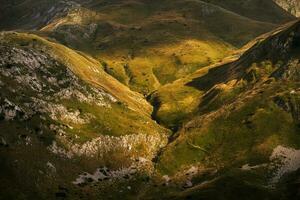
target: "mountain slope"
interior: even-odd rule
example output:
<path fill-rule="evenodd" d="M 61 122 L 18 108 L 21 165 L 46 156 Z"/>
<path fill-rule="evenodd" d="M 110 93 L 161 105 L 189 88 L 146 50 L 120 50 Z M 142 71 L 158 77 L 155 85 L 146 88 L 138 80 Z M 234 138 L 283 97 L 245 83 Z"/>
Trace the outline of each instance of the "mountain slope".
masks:
<path fill-rule="evenodd" d="M 42 30 L 39 34 L 53 38 L 67 46 L 86 53 L 101 61 L 105 66 L 105 71 L 133 90 L 147 95 L 161 86 L 186 76 L 203 67 L 214 63 L 231 54 L 232 50 L 239 47 L 260 34 L 275 28 L 277 23 L 282 23 L 294 18 L 271 1 L 255 1 L 239 4 L 235 1 L 202 1 L 178 0 L 174 1 L 166 0 L 156 2 L 145 0 L 130 1 L 124 0 L 108 2 L 104 1 L 53 1 L 44 3 L 32 1 L 17 1 L 13 3 L 5 3 L 4 11 L 2 28 L 10 30 L 15 28 L 30 29 L 34 28 Z M 258 14 L 263 6 L 264 10 L 263 14 Z M 37 22 L 32 25 L 31 21 Z"/>
<path fill-rule="evenodd" d="M 244 87 L 242 82 L 237 83 L 236 76 L 243 76 L 246 69 L 235 69 L 236 63 L 245 62 L 243 58 L 249 58 L 253 59 L 247 63 L 261 62 L 259 57 L 251 57 L 250 56 L 252 51 L 255 51 L 256 45 L 258 45 L 272 34 L 275 34 L 281 31 L 285 28 L 289 26 L 289 23 L 271 32 L 261 36 L 250 42 L 239 50 L 219 63 L 214 64 L 199 70 L 187 77 L 176 81 L 174 83 L 163 86 L 151 96 L 152 103 L 156 105 L 156 109 L 154 113 L 156 119 L 169 127 L 180 126 L 180 122 L 198 110 L 199 105 L 207 106 L 208 102 L 203 99 L 199 98 L 199 96 L 208 97 L 208 98 L 213 97 L 223 91 L 225 92 L 224 96 L 221 98 L 234 98 L 234 96 L 226 96 L 226 90 L 230 90 L 234 89 L 234 85 L 238 85 L 236 93 L 240 91 L 239 87 Z M 267 56 L 269 55 L 267 48 L 260 54 Z M 266 59 L 263 65 L 270 65 L 269 61 Z M 238 59 L 242 61 L 234 62 Z M 221 104 L 217 106 L 223 105 Z"/>
<path fill-rule="evenodd" d="M 203 0 L 206 2 L 212 3 L 220 6 L 235 13 L 237 13 L 242 16 L 244 16 L 255 20 L 273 23 L 278 23 L 283 24 L 281 23 L 287 22 L 293 19 L 293 16 L 287 12 L 284 12 L 276 3 L 276 1 L 272 0 L 250 0 L 246 1 L 240 0 Z"/>
<path fill-rule="evenodd" d="M 49 1 L 45 0 L 40 1 L 32 0 L 0 0 L 1 5 L 0 10 L 1 11 L 0 22 L 0 29 L 8 30 L 21 29 L 28 29 L 26 30 L 34 29 L 38 29 L 44 26 L 49 23 L 52 19 L 57 18 L 63 16 L 70 10 L 80 5 L 73 1 L 67 1 L 53 0 Z"/>
<path fill-rule="evenodd" d="M 211 64 L 223 58 L 230 53 L 235 46 L 239 46 L 253 38 L 259 34 L 270 30 L 277 25 L 258 21 L 241 16 L 215 5 L 199 1 L 165 1 L 158 3 L 147 1 L 119 1 L 102 5 L 97 4 L 74 10 L 65 17 L 57 19 L 42 29 L 42 33 L 54 38 L 66 45 L 85 52 L 107 64 L 106 71 L 122 82 L 130 86 L 133 90 L 148 94 L 160 86 L 185 76 L 204 66 Z M 133 13 L 139 17 L 132 18 L 133 15 L 124 13 Z M 75 33 L 70 37 L 70 32 Z"/>
<path fill-rule="evenodd" d="M 56 194 L 64 193 L 67 191 L 57 191 L 58 186 L 78 190 L 73 182 L 85 183 L 85 179 L 78 177 L 82 172 L 95 170 L 101 165 L 112 170 L 124 168 L 125 172 L 121 172 L 118 177 L 107 172 L 102 178 L 106 180 L 121 178 L 132 171 L 135 166 L 135 174 L 140 165 L 136 160 L 142 159 L 146 163 L 154 157 L 159 149 L 167 143 L 168 130 L 161 127 L 150 118 L 151 106 L 143 99 L 141 95 L 131 91 L 126 87 L 104 72 L 100 63 L 90 57 L 78 53 L 61 45 L 32 34 L 9 32 L 3 32 L 0 36 L 0 85 L 1 89 L 0 102 L 0 138 L 1 172 L 1 198 L 7 199 L 22 198 L 31 198 L 50 199 Z M 30 180 L 26 184 L 23 180 Z M 19 187 L 10 187 L 17 184 Z M 143 171 L 148 169 L 144 166 Z M 71 196 L 76 194 L 70 192 Z"/>
<path fill-rule="evenodd" d="M 183 126 L 173 138 L 172 142 L 164 149 L 159 159 L 158 169 L 161 174 L 169 175 L 171 181 L 183 184 L 188 184 L 189 189 L 184 192 L 178 192 L 179 197 L 183 198 L 188 196 L 192 199 L 202 197 L 206 199 L 257 199 L 255 198 L 288 199 L 289 194 L 296 194 L 292 199 L 297 199 L 298 188 L 287 188 L 285 181 L 295 179 L 291 184 L 297 185 L 297 177 L 286 175 L 292 172 L 298 173 L 296 169 L 300 169 L 299 158 L 300 141 L 299 134 L 299 61 L 300 21 L 294 21 L 270 33 L 263 35 L 247 45 L 240 56 L 225 63 L 214 66 L 209 70 L 196 73 L 188 79 L 177 93 L 189 94 L 187 88 L 192 87 L 200 91 L 198 95 L 198 106 L 193 113 L 186 117 Z M 227 191 L 240 187 L 241 192 L 235 194 Z M 248 196 L 250 191 L 256 191 L 254 196 Z M 288 193 L 280 194 L 280 189 L 284 189 Z M 270 186 L 277 188 L 277 190 L 268 190 Z M 194 172 L 186 177 L 185 174 L 189 174 L 192 168 Z M 225 180 L 227 186 L 221 187 Z M 207 181 L 205 186 L 203 180 Z M 174 88 L 179 88 L 174 84 Z"/>
<path fill-rule="evenodd" d="M 0 30 L 13 30 L 0 32 L 0 199 L 127 199 L 278 199 L 282 200 L 299 199 L 300 121 L 300 74 L 299 70 L 300 50 L 300 21 L 296 20 L 280 27 L 280 24 L 295 18 L 272 0 L 223 1 L 213 0 L 164 0 L 160 1 L 142 0 L 49 0 L 0 0 Z"/>

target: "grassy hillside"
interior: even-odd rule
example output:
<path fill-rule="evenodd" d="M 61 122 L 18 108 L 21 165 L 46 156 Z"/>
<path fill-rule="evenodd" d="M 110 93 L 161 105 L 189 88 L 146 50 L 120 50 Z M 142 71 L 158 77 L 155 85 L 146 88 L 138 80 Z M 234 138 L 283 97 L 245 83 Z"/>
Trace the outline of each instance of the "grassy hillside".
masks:
<path fill-rule="evenodd" d="M 84 2 L 56 1 L 38 2 L 30 1 L 18 1 L 5 4 L 2 27 L 6 29 L 22 28 L 27 29 L 37 28 L 42 30 L 40 34 L 49 36 L 69 47 L 84 52 L 102 62 L 105 66 L 105 71 L 133 90 L 147 95 L 164 85 L 186 76 L 205 66 L 215 63 L 232 53 L 235 48 L 241 46 L 258 35 L 274 28 L 276 24 L 285 22 L 294 18 L 270 1 L 252 1 L 245 3 L 239 3 L 235 1 L 174 1 L 166 0 L 158 2 L 137 0 L 138 1 L 90 1 Z M 37 22 L 32 25 L 31 21 Z M 264 12 L 259 11 L 263 8 Z"/>
<path fill-rule="evenodd" d="M 0 36 L 0 85 L 1 89 L 0 102 L 0 128 L 1 182 L 1 198 L 7 199 L 14 198 L 28 199 L 37 197 L 41 199 L 50 199 L 66 193 L 65 189 L 56 189 L 63 187 L 72 190 L 77 187 L 73 182 L 77 180 L 80 174 L 86 171 L 90 172 L 103 165 L 111 171 L 100 177 L 106 180 L 121 178 L 132 171 L 131 167 L 135 166 L 134 173 L 138 173 L 139 159 L 148 162 L 154 157 L 159 149 L 166 144 L 169 131 L 159 126 L 150 116 L 152 108 L 140 95 L 132 91 L 104 72 L 103 67 L 99 62 L 88 56 L 74 51 L 61 45 L 32 34 L 11 32 L 3 32 Z M 118 175 L 109 174 L 118 169 L 126 170 Z M 152 167 L 143 167 L 144 171 Z M 82 185 L 88 180 L 83 179 Z M 26 183 L 22 180 L 31 180 Z M 17 184 L 19 187 L 10 187 Z"/>
<path fill-rule="evenodd" d="M 213 199 L 221 199 L 222 195 L 227 199 L 236 199 L 241 198 L 254 199 L 261 195 L 273 199 L 284 199 L 289 198 L 281 195 L 276 196 L 279 189 L 274 191 L 266 189 L 271 185 L 281 188 L 280 183 L 285 174 L 292 171 L 296 171 L 299 167 L 299 150 L 300 146 L 299 129 L 299 40 L 300 36 L 299 27 L 300 22 L 296 21 L 268 34 L 261 36 L 245 47 L 246 51 L 241 54 L 237 59 L 212 67 L 204 73 L 202 69 L 197 72 L 190 81 L 185 82 L 180 86 L 180 81 L 165 87 L 166 92 L 173 90 L 170 94 L 176 97 L 183 94 L 180 98 L 186 100 L 198 97 L 198 104 L 195 103 L 193 113 L 185 116 L 183 126 L 173 138 L 173 140 L 162 152 L 157 167 L 160 174 L 169 176 L 172 182 L 181 182 L 184 186 L 189 169 L 194 169 L 194 175 L 188 181 L 189 189 L 176 195 L 182 197 Z M 170 124 L 175 123 L 164 117 L 169 115 L 162 109 L 157 112 L 163 121 Z M 240 193 L 234 194 L 226 192 L 242 184 Z M 249 191 L 257 191 L 257 195 L 248 196 Z M 177 105 L 179 112 L 187 111 L 187 106 L 183 106 L 181 111 Z M 162 108 L 166 108 L 168 104 L 172 105 L 171 101 L 163 104 Z M 222 190 L 220 186 L 227 180 L 226 186 Z M 166 93 L 162 92 L 162 100 L 166 99 Z M 171 188 L 168 195 L 175 195 Z M 213 191 L 220 190 L 220 196 Z M 204 185 L 203 180 L 209 180 Z M 284 161 L 287 157 L 288 161 Z M 293 164 L 294 168 L 290 168 Z"/>
<path fill-rule="evenodd" d="M 163 85 L 185 76 L 205 66 L 215 63 L 231 53 L 233 49 L 240 46 L 259 34 L 274 28 L 275 24 L 256 21 L 231 12 L 218 6 L 200 1 L 166 1 L 158 3 L 146 1 L 120 1 L 109 3 L 92 4 L 83 8 L 73 10 L 66 17 L 57 19 L 42 29 L 42 33 L 54 38 L 66 45 L 85 52 L 103 62 L 106 66 L 106 71 L 123 83 L 128 85 L 132 89 L 146 95 Z"/>
<path fill-rule="evenodd" d="M 300 128 L 300 74 L 299 70 L 300 50 L 300 21 L 296 20 L 274 29 L 281 24 L 295 18 L 272 0 L 225 1 L 213 0 L 164 0 L 160 1 L 140 0 L 91 0 L 87 1 L 51 0 L 16 0 L 12 1 L 2 0 L 0 8 L 0 30 L 14 30 L 0 32 L 0 199 L 121 199 L 237 199 L 278 199 L 282 200 L 299 199 L 300 141 L 299 134 Z"/>
<path fill-rule="evenodd" d="M 247 85 L 244 81 L 240 81 L 241 77 L 246 76 L 245 73 L 247 67 L 251 66 L 251 63 L 256 63 L 252 65 L 268 67 L 273 64 L 267 59 L 263 60 L 258 56 L 255 55 L 259 52 L 259 56 L 269 56 L 268 47 L 264 47 L 264 51 L 260 52 L 256 48 L 256 46 L 263 45 L 259 43 L 264 43 L 268 44 L 268 40 L 265 38 L 270 38 L 273 34 L 277 34 L 296 22 L 291 22 L 269 33 L 263 35 L 250 42 L 239 50 L 234 52 L 231 56 L 227 57 L 220 62 L 203 68 L 188 76 L 166 85 L 160 88 L 149 97 L 150 101 L 155 105 L 154 117 L 160 122 L 172 128 L 176 128 L 180 127 L 183 121 L 193 116 L 197 112 L 208 112 L 222 106 L 224 102 L 234 100 L 235 96 L 242 92 Z M 212 104 L 212 100 L 217 102 Z M 235 65 L 241 65 L 238 67 Z"/>
<path fill-rule="evenodd" d="M 279 23 L 281 24 L 289 21 L 294 19 L 294 17 L 288 12 L 284 12 L 281 7 L 280 7 L 276 4 L 276 0 L 250 0 L 246 1 L 240 0 L 203 0 L 206 2 L 215 4 L 240 15 L 259 21 L 261 21 L 273 23 Z"/>

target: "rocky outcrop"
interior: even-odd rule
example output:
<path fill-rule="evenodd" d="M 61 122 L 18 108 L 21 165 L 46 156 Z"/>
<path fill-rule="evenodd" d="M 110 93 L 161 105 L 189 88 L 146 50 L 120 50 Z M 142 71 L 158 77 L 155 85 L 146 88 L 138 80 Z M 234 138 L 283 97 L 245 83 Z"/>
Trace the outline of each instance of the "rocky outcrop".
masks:
<path fill-rule="evenodd" d="M 35 113 L 41 113 L 47 115 L 55 121 L 63 121 L 75 124 L 84 124 L 94 117 L 90 114 L 83 114 L 76 110 L 71 111 L 62 105 L 61 101 L 71 99 L 92 105 L 94 104 L 100 107 L 110 107 L 110 102 L 116 102 L 117 100 L 109 94 L 97 88 L 94 88 L 84 83 L 75 76 L 69 69 L 58 62 L 45 53 L 31 49 L 25 49 L 14 47 L 0 46 L 0 78 L 3 82 L 9 80 L 14 87 L 6 87 L 2 86 L 7 92 L 2 93 L 3 102 L 0 107 L 1 117 L 7 120 L 12 120 L 18 117 L 28 118 Z M 5 97 L 6 93 L 10 93 L 15 95 L 15 99 L 9 99 Z M 24 94 L 25 96 L 19 95 Z"/>
<path fill-rule="evenodd" d="M 109 154 L 113 154 L 113 152 L 123 152 L 128 155 L 127 159 L 135 159 L 141 156 L 151 160 L 155 155 L 157 149 L 161 148 L 166 145 L 167 141 L 166 137 L 158 135 L 134 134 L 132 135 L 128 135 L 117 137 L 111 136 L 107 136 L 103 135 L 96 138 L 83 144 L 75 144 L 67 140 L 63 134 L 60 139 L 65 145 L 65 149 L 61 148 L 55 141 L 49 148 L 50 151 L 63 157 L 71 158 L 75 156 L 81 156 L 90 157 L 98 159 L 102 159 Z M 142 156 L 138 150 L 140 148 L 144 148 Z"/>
<path fill-rule="evenodd" d="M 299 124 L 300 124 L 300 91 L 291 90 L 289 93 L 281 95 L 274 97 L 274 102 L 280 107 L 284 110 L 290 113 L 295 121 Z"/>
<path fill-rule="evenodd" d="M 299 59 L 293 59 L 289 61 L 287 61 L 289 62 L 285 65 L 281 67 L 272 74 L 272 77 L 274 77 L 278 79 L 290 80 L 295 81 L 299 81 L 300 79 L 300 64 Z"/>
<path fill-rule="evenodd" d="M 276 3 L 281 7 L 292 14 L 297 17 L 300 17 L 300 1 L 298 0 L 272 0 Z"/>
<path fill-rule="evenodd" d="M 44 146 L 48 153 L 53 153 L 65 158 L 72 159 L 79 157 L 97 160 L 105 163 L 106 160 L 112 160 L 116 157 L 122 155 L 126 161 L 131 162 L 142 156 L 150 161 L 159 149 L 166 145 L 167 141 L 167 136 L 163 130 L 156 124 L 149 119 L 136 113 L 136 118 L 138 123 L 145 124 L 157 125 L 157 129 L 149 132 L 139 128 L 135 131 L 137 132 L 120 129 L 121 133 L 116 133 L 115 126 L 123 121 L 112 122 L 109 115 L 107 121 L 105 116 L 110 114 L 115 115 L 121 113 L 126 116 L 127 112 L 134 112 L 124 103 L 119 100 L 112 94 L 99 87 L 87 83 L 69 69 L 72 64 L 71 62 L 62 63 L 57 57 L 55 53 L 51 51 L 46 52 L 45 47 L 38 46 L 38 49 L 34 44 L 18 45 L 8 45 L 4 40 L 0 42 L 0 123 L 14 123 L 18 124 L 22 121 L 35 119 L 35 125 L 31 126 L 28 122 L 28 130 L 33 133 L 37 127 L 41 127 L 50 132 L 52 139 Z M 121 162 L 117 157 L 115 162 Z M 131 123 L 127 126 L 131 129 Z"/>
<path fill-rule="evenodd" d="M 4 100 L 0 98 L 0 120 L 10 120 L 19 119 L 23 119 L 25 118 L 24 115 L 25 114 L 20 107 L 9 101 L 8 99 L 4 99 Z"/>

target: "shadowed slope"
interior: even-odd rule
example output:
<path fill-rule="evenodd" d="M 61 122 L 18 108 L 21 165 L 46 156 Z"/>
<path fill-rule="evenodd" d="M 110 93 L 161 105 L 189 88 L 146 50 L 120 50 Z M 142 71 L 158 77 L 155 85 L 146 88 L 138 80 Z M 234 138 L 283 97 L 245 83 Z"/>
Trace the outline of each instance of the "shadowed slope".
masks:
<path fill-rule="evenodd" d="M 274 4 L 274 0 L 250 0 L 246 1 L 242 0 L 203 0 L 206 2 L 212 3 L 220 6 L 226 9 L 238 14 L 255 20 L 273 23 L 277 23 L 282 24 L 289 21 L 294 19 L 296 17 L 294 17 L 288 12 L 284 12 L 281 7 L 279 7 L 275 2 Z"/>

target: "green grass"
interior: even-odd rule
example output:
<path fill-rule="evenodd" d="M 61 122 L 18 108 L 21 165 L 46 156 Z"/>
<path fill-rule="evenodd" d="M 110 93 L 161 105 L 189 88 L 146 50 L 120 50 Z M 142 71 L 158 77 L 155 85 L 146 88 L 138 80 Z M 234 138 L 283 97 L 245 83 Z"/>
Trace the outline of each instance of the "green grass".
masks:
<path fill-rule="evenodd" d="M 235 48 L 244 44 L 258 35 L 274 28 L 274 24 L 257 21 L 230 12 L 212 4 L 206 4 L 202 2 L 190 1 L 185 2 L 165 0 L 159 3 L 135 1 L 129 2 L 108 3 L 102 6 L 93 3 L 84 8 L 46 26 L 39 33 L 56 39 L 65 45 L 84 52 L 108 64 L 105 71 L 134 90 L 147 95 L 164 85 L 189 75 L 197 70 L 221 60 L 232 53 Z M 83 37 L 92 23 L 99 26 L 90 38 Z M 212 10 L 213 14 L 206 14 L 204 23 L 201 15 L 206 8 Z M 74 34 L 71 39 L 68 34 L 71 29 Z M 128 69 L 123 69 L 125 65 Z"/>
<path fill-rule="evenodd" d="M 30 199 L 34 198 L 47 199 L 53 199 L 61 186 L 68 189 L 68 198 L 75 199 L 80 197 L 91 198 L 98 195 L 100 189 L 112 189 L 105 182 L 96 189 L 92 186 L 81 189 L 72 183 L 83 171 L 93 172 L 102 165 L 114 169 L 125 168 L 133 163 L 132 157 L 145 157 L 155 152 L 150 152 L 147 142 L 133 147 L 133 153 L 125 150 L 112 150 L 106 153 L 101 159 L 82 156 L 76 156 L 71 159 L 52 153 L 48 148 L 55 140 L 60 147 L 66 147 L 65 140 L 79 145 L 103 135 L 116 137 L 133 134 L 144 134 L 159 137 L 163 145 L 169 131 L 159 125 L 150 118 L 152 108 L 141 95 L 132 91 L 104 72 L 100 63 L 81 52 L 77 52 L 33 34 L 17 33 L 12 33 L 1 34 L 0 39 L 1 45 L 19 48 L 25 51 L 33 51 L 46 56 L 50 60 L 56 61 L 47 65 L 50 74 L 58 80 L 69 80 L 66 70 L 71 69 L 79 80 L 72 79 L 61 87 L 52 86 L 52 91 L 44 78 L 45 72 L 39 69 L 31 71 L 29 67 L 17 63 L 14 67 L 18 67 L 21 74 L 36 74 L 38 79 L 46 85 L 40 93 L 31 89 L 28 85 L 19 83 L 13 78 L 0 75 L 1 83 L 1 101 L 6 98 L 23 108 L 25 103 L 33 103 L 32 97 L 37 97 L 50 104 L 61 104 L 71 111 L 80 110 L 81 116 L 91 114 L 95 117 L 86 124 L 80 125 L 60 118 L 56 120 L 50 118 L 50 113 L 38 113 L 26 120 L 4 121 L 1 115 L 0 124 L 1 131 L 0 136 L 1 143 L 3 137 L 8 144 L 8 147 L 0 145 L 0 160 L 1 192 L 0 199 Z M 108 101 L 108 97 L 104 96 L 105 102 L 110 102 L 111 107 L 104 107 L 89 103 L 84 103 L 73 97 L 68 100 L 53 97 L 53 95 L 71 86 L 86 94 L 91 94 L 91 87 L 95 87 L 115 97 L 118 101 L 114 102 Z M 50 125 L 56 125 L 67 133 L 61 137 L 57 132 L 49 129 Z M 52 173 L 47 166 L 48 161 L 56 166 L 56 172 Z M 25 140 L 27 136 L 32 141 L 27 146 Z M 75 83 L 83 87 L 83 91 L 76 86 L 71 85 Z M 2 68 L 8 67 L 4 64 Z M 75 134 L 81 137 L 76 138 Z M 30 180 L 25 183 L 24 180 Z"/>
<path fill-rule="evenodd" d="M 182 82 L 177 82 L 172 84 L 163 87 L 153 94 L 151 95 L 150 102 L 154 105 L 155 109 L 153 113 L 153 117 L 159 122 L 165 126 L 170 127 L 168 128 L 176 129 L 181 126 L 184 120 L 189 118 L 190 115 L 197 110 L 200 101 L 199 97 L 203 94 L 203 92 L 193 88 L 182 85 Z"/>
<path fill-rule="evenodd" d="M 135 1 L 116 1 L 112 2 L 92 1 L 88 5 L 52 22 L 40 30 L 30 33 L 6 33 L 0 36 L 1 44 L 46 52 L 64 67 L 72 70 L 81 80 L 79 85 L 88 85 L 101 89 L 115 97 L 118 101 L 111 104 L 111 108 L 80 102 L 75 99 L 58 101 L 70 111 L 79 110 L 81 115 L 90 114 L 94 116 L 87 124 L 76 124 L 62 120 L 51 120 L 46 113 L 44 122 L 37 115 L 27 121 L 7 122 L 0 121 L 1 134 L 9 143 L 9 148 L 0 147 L 0 169 L 3 180 L 0 185 L 6 192 L 4 199 L 18 198 L 23 199 L 52 199 L 61 185 L 68 188 L 68 198 L 99 199 L 117 199 L 121 196 L 126 199 L 181 199 L 185 198 L 194 199 L 261 199 L 273 197 L 273 192 L 264 187 L 268 175 L 264 169 L 244 173 L 238 168 L 247 163 L 254 165 L 268 162 L 272 151 L 278 144 L 299 149 L 300 145 L 299 130 L 299 123 L 296 116 L 287 112 L 276 104 L 273 97 L 277 96 L 294 105 L 298 105 L 300 97 L 288 95 L 290 90 L 300 88 L 297 83 L 282 81 L 268 78 L 274 71 L 282 66 L 271 61 L 245 60 L 246 65 L 239 68 L 240 72 L 234 68 L 227 68 L 222 65 L 229 60 L 233 61 L 253 44 L 259 45 L 268 42 L 268 34 L 248 45 L 229 59 L 223 59 L 245 43 L 258 35 L 275 27 L 277 23 L 292 18 L 276 9 L 272 15 L 281 16 L 275 19 L 271 17 L 268 9 L 271 4 L 259 4 L 255 1 L 236 7 L 236 1 L 210 1 L 208 5 L 200 1 L 164 0 L 159 2 Z M 176 132 L 173 136 L 174 141 L 162 150 L 162 154 L 157 157 L 156 170 L 149 181 L 148 174 L 139 174 L 133 180 L 91 185 L 78 189 L 71 182 L 83 171 L 93 172 L 100 164 L 114 168 L 130 166 L 130 153 L 117 150 L 108 152 L 102 159 L 76 157 L 70 160 L 60 158 L 50 153 L 46 147 L 59 138 L 47 128 L 51 124 L 62 125 L 66 133 L 66 137 L 76 143 L 81 144 L 102 135 L 119 137 L 124 135 L 145 134 L 167 135 L 170 131 L 157 124 L 150 118 L 151 114 L 156 121 Z M 185 189 L 179 184 L 173 183 L 168 187 L 162 186 L 161 175 L 177 175 L 192 165 L 198 165 L 205 168 L 219 169 L 217 173 L 212 175 L 206 174 L 193 178 L 194 188 Z M 25 103 L 38 94 L 12 80 L 0 76 L 2 82 L 9 87 L 18 89 L 17 94 L 2 88 L 0 97 L 8 97 L 18 104 Z M 9 28 L 21 27 L 26 28 L 32 27 L 26 21 L 32 21 L 32 16 L 20 18 L 31 11 L 32 0 L 28 0 L 17 6 L 15 13 L 0 29 L 12 23 Z M 139 157 L 147 153 L 148 143 L 134 147 Z M 57 174 L 51 174 L 45 166 L 49 160 L 57 166 Z M 32 137 L 32 145 L 27 145 L 19 138 L 20 133 Z M 49 71 L 64 80 L 64 75 L 58 73 L 61 69 L 54 68 Z M 200 79 L 210 79 L 202 85 L 190 85 Z M 143 96 L 150 95 L 149 100 L 154 104 L 154 112 Z M 46 5 L 41 1 L 38 5 L 43 6 L 39 10 L 44 11 L 52 2 Z M 87 36 L 93 24 L 97 25 L 96 31 Z M 34 131 L 40 129 L 45 133 L 41 136 Z M 44 95 L 54 95 L 49 91 L 43 91 Z M 41 27 L 38 20 L 34 26 Z M 223 64 L 213 65 L 221 60 Z M 215 178 L 213 182 L 203 182 Z M 60 146 L 66 145 L 57 141 Z M 258 12 L 263 8 L 265 12 Z"/>
<path fill-rule="evenodd" d="M 135 134 L 144 134 L 163 133 L 167 131 L 162 128 L 157 124 L 153 121 L 147 117 L 138 115 L 133 111 L 129 109 L 124 105 L 116 103 L 112 104 L 112 108 L 100 107 L 92 104 L 82 103 L 75 100 L 68 100 L 63 102 L 63 106 L 64 104 L 68 110 L 79 110 L 85 114 L 90 114 L 95 117 L 90 120 L 87 124 L 80 125 L 76 124 L 70 124 L 74 129 L 68 129 L 68 132 L 72 138 L 76 135 L 80 136 L 80 142 L 84 142 L 100 135 L 121 136 Z"/>
<path fill-rule="evenodd" d="M 272 151 L 276 146 L 281 145 L 296 148 L 300 148 L 300 140 L 297 134 L 299 128 L 290 114 L 286 112 L 275 104 L 270 96 L 276 91 L 285 90 L 286 87 L 275 85 L 265 90 L 263 94 L 254 96 L 249 100 L 240 108 L 236 108 L 234 112 L 225 111 L 224 114 L 208 122 L 194 120 L 194 123 L 199 124 L 199 128 L 195 127 L 185 129 L 181 134 L 177 140 L 166 149 L 161 157 L 159 168 L 162 174 L 173 174 L 185 166 L 199 162 L 207 166 L 220 168 L 227 167 L 240 166 L 246 163 L 250 163 L 254 165 L 261 163 L 267 162 Z M 195 148 L 192 145 L 205 149 L 205 152 Z"/>
<path fill-rule="evenodd" d="M 142 95 L 132 91 L 127 87 L 112 77 L 105 73 L 101 64 L 96 60 L 85 54 L 81 52 L 77 52 L 62 45 L 45 39 L 45 38 L 32 34 L 22 33 L 6 33 L 2 39 L 3 44 L 16 45 L 20 45 L 24 44 L 30 48 L 34 48 L 46 51 L 56 58 L 60 62 L 66 66 L 74 73 L 84 81 L 88 83 L 97 88 L 103 89 L 114 96 L 122 102 L 126 104 L 133 109 L 142 114 L 150 116 L 151 111 L 152 109 L 150 105 L 144 100 Z"/>

